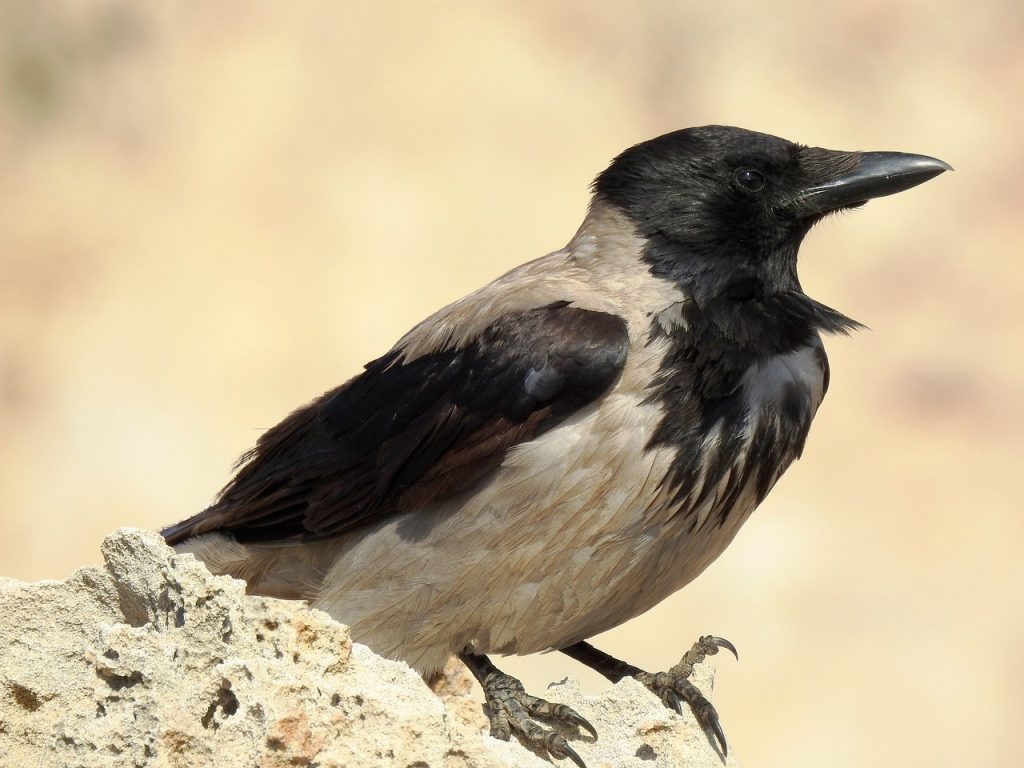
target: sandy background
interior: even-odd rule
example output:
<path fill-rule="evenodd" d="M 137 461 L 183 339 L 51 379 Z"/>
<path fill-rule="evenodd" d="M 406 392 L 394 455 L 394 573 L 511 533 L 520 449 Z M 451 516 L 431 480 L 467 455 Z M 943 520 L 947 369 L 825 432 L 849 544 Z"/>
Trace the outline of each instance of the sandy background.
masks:
<path fill-rule="evenodd" d="M 1024 517 L 1021 513 L 1024 365 L 1024 228 L 1019 221 L 1024 195 L 1024 6 L 1019 2 L 859 2 L 840 12 L 812 2 L 706 3 L 255 3 L 7 2 L 0 10 L 0 573 L 27 579 L 58 577 L 97 559 L 100 537 L 118 525 L 159 526 L 201 509 L 229 476 L 231 461 L 291 408 L 344 380 L 426 314 L 520 262 L 562 246 L 583 217 L 589 180 L 623 147 L 671 129 L 714 122 L 741 125 L 824 147 L 915 151 L 942 157 L 958 169 L 925 186 L 822 224 L 803 246 L 802 279 L 809 293 L 872 326 L 871 332 L 829 342 L 833 383 L 805 453 L 727 552 L 697 583 L 598 643 L 651 669 L 669 665 L 700 632 L 720 633 L 739 645 L 742 660 L 720 662 L 716 702 L 735 750 L 745 766 L 1020 765 L 1023 753 L 1021 685 L 1024 680 Z M 535 690 L 567 674 L 598 680 L 556 654 L 508 662 Z"/>

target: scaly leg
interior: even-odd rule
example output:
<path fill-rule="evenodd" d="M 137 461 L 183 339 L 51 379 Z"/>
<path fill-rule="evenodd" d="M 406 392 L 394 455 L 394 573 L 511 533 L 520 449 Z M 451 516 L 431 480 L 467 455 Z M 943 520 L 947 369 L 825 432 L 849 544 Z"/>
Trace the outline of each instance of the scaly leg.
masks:
<path fill-rule="evenodd" d="M 713 636 L 702 636 L 683 657 L 680 662 L 667 672 L 651 673 L 617 659 L 585 642 L 580 642 L 559 650 L 600 673 L 614 683 L 627 676 L 635 678 L 657 695 L 669 707 L 681 714 L 681 699 L 687 702 L 703 727 L 711 730 L 718 741 L 723 756 L 727 756 L 727 743 L 715 708 L 689 679 L 695 665 L 703 661 L 706 656 L 716 654 L 720 648 L 725 648 L 739 658 L 735 647 L 727 640 Z"/>

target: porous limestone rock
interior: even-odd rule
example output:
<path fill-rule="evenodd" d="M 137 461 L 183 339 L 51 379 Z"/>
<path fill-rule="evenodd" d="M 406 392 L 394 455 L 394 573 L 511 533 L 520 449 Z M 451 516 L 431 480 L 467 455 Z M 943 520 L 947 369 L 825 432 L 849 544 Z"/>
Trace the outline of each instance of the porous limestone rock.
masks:
<path fill-rule="evenodd" d="M 369 766 L 404 768 L 526 768 L 551 764 L 517 744 L 492 740 L 465 670 L 452 666 L 435 693 L 405 664 L 380 658 L 363 646 L 352 644 L 346 627 L 299 602 L 245 596 L 243 582 L 212 574 L 190 555 L 177 555 L 153 532 L 122 528 L 102 542 L 105 568 L 81 568 L 66 580 L 31 583 L 0 580 L 0 766 L 54 766 L 84 768 L 119 766 L 178 767 L 229 766 L 331 768 Z M 626 680 L 596 696 L 584 696 L 571 680 L 550 686 L 550 698 L 572 705 L 598 728 L 600 739 L 576 738 L 571 742 L 590 767 L 728 766 L 689 713 L 677 717 L 633 680 Z M 698 683 L 708 692 L 711 683 L 708 669 L 700 669 Z"/>

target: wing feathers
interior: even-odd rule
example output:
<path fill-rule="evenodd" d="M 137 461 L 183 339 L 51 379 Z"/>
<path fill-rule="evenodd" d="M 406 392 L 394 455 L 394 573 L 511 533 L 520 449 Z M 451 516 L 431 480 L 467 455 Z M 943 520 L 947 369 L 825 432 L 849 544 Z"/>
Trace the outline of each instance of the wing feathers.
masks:
<path fill-rule="evenodd" d="M 264 435 L 243 459 L 237 474 L 209 509 L 163 532 L 172 544 L 204 532 L 232 532 L 239 541 L 329 537 L 404 512 L 418 509 L 466 490 L 500 465 L 510 447 L 539 435 L 603 394 L 617 378 L 626 360 L 628 339 L 625 321 L 616 315 L 575 308 L 565 301 L 500 317 L 462 348 L 441 350 L 406 361 L 398 349 L 367 365 L 362 374 L 294 413 Z"/>

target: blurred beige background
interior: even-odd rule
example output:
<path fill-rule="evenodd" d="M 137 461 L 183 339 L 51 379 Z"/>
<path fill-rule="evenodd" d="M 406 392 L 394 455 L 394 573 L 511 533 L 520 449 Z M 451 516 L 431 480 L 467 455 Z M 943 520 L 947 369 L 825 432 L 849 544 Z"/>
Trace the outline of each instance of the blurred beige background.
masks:
<path fill-rule="evenodd" d="M 422 317 L 514 265 L 562 246 L 582 219 L 591 179 L 621 148 L 671 129 L 714 122 L 741 125 L 832 148 L 905 150 L 939 156 L 958 169 L 922 187 L 823 223 L 803 246 L 802 278 L 807 292 L 870 325 L 873 331 L 829 342 L 833 383 L 805 453 L 724 556 L 701 579 L 648 614 L 598 639 L 600 645 L 651 669 L 668 666 L 701 632 L 725 635 L 740 647 L 741 661 L 721 660 L 715 697 L 733 748 L 745 766 L 1021 765 L 1024 667 L 1024 517 L 1021 513 L 1024 365 L 1024 230 L 1019 219 L 1024 196 L 1024 6 L 1017 0 L 989 2 L 858 2 L 838 11 L 816 2 L 629 3 L 165 3 L 3 1 L 0 13 L 0 573 L 25 579 L 59 577 L 97 559 L 100 538 L 118 525 L 157 527 L 201 509 L 228 478 L 232 461 L 290 409 L 346 379 Z M 568 673 L 600 686 L 595 676 L 558 654 L 507 662 L 535 690 Z"/>

